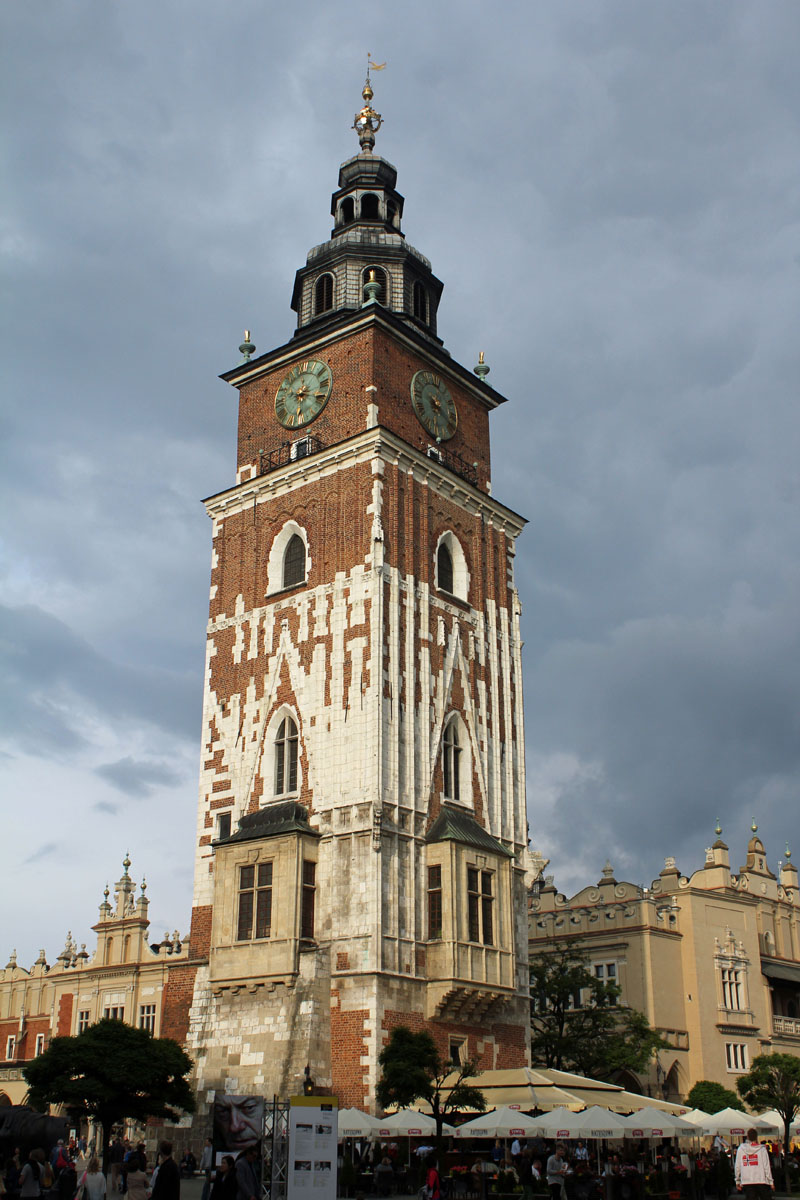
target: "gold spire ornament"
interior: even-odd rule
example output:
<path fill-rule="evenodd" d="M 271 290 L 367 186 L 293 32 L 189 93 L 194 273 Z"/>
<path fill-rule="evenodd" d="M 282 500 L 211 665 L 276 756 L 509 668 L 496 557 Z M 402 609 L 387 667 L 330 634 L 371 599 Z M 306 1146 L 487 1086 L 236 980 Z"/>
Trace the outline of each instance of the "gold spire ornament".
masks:
<path fill-rule="evenodd" d="M 386 63 L 380 64 L 373 63 L 368 52 L 368 62 L 366 79 L 362 94 L 364 105 L 355 115 L 353 128 L 358 134 L 362 153 L 371 154 L 375 143 L 375 135 L 382 125 L 382 116 L 372 108 L 371 103 L 374 94 L 372 89 L 370 70 L 382 70 L 386 67 Z"/>

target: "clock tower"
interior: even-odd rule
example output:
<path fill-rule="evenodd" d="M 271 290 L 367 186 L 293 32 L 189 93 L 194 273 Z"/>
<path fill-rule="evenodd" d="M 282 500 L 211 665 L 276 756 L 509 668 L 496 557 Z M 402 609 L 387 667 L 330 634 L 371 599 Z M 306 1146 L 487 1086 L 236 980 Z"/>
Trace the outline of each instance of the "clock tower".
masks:
<path fill-rule="evenodd" d="M 236 484 L 205 501 L 214 529 L 204 706 L 202 763 L 190 962 L 174 980 L 172 1002 L 185 995 L 185 1028 L 173 1026 L 195 1058 L 200 1108 L 214 1090 L 283 1096 L 301 1088 L 304 1067 L 345 1104 L 374 1110 L 378 1054 L 396 1025 L 430 1030 L 443 1056 L 475 1059 L 483 1069 L 529 1063 L 526 881 L 530 860 L 527 840 L 519 603 L 514 581 L 514 546 L 525 521 L 492 496 L 488 416 L 505 399 L 488 384 L 484 362 L 469 370 L 452 360 L 436 332 L 442 287 L 426 258 L 405 241 L 396 169 L 373 151 L 379 122 L 368 77 L 355 126 L 361 151 L 340 167 L 330 240 L 313 248 L 297 273 L 292 298 L 298 328 L 289 342 L 258 357 L 247 333 L 241 363 L 222 377 L 240 393 Z"/>

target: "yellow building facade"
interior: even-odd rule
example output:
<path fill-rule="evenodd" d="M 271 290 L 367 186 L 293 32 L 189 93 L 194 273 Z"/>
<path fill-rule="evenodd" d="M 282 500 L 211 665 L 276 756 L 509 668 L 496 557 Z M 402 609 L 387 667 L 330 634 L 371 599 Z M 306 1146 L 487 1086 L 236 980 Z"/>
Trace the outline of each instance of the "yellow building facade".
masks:
<path fill-rule="evenodd" d="M 109 902 L 110 889 L 106 887 L 94 931 L 98 938 L 92 954 L 68 934 L 65 946 L 52 965 L 48 964 L 44 949 L 29 970 L 18 963 L 14 952 L 0 973 L 0 1104 L 23 1104 L 28 1088 L 22 1073 L 25 1063 L 44 1051 L 53 1036 L 72 1036 L 104 1017 L 117 1018 L 147 1030 L 157 1036 L 173 1036 L 166 1015 L 169 969 L 188 959 L 188 947 L 177 931 L 158 942 L 149 942 L 148 901 L 144 881 L 139 889 L 129 874 L 130 860 L 125 856 L 122 876 L 113 889 L 114 903 Z"/>
<path fill-rule="evenodd" d="M 699 1079 L 713 1080 L 735 1090 L 736 1080 L 759 1054 L 778 1052 L 800 1055 L 800 892 L 797 869 L 788 850 L 776 876 L 769 866 L 765 848 L 753 824 L 744 865 L 735 874 L 718 825 L 715 842 L 705 851 L 705 863 L 690 875 L 682 875 L 672 857 L 649 887 L 618 881 L 608 863 L 597 886 L 585 887 L 569 898 L 557 891 L 550 876 L 534 886 L 529 903 L 530 958 L 569 938 L 587 953 L 589 966 L 598 978 L 621 987 L 619 1003 L 641 1011 L 669 1043 L 645 1073 L 620 1080 L 630 1089 L 679 1101 Z"/>

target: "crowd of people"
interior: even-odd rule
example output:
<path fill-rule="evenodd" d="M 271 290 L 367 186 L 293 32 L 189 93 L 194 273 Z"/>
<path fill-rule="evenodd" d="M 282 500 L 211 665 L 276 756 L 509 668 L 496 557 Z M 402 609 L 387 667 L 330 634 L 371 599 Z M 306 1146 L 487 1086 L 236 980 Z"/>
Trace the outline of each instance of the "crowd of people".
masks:
<path fill-rule="evenodd" d="M 108 1195 L 115 1193 L 125 1195 L 131 1200 L 180 1200 L 180 1169 L 172 1157 L 172 1143 L 161 1141 L 155 1162 L 149 1172 L 144 1142 L 134 1146 L 117 1138 L 108 1150 L 108 1175 L 103 1171 L 100 1158 L 84 1139 L 60 1140 L 49 1154 L 42 1148 L 34 1148 L 26 1155 L 17 1148 L 0 1167 L 0 1180 L 5 1200 L 105 1200 Z"/>

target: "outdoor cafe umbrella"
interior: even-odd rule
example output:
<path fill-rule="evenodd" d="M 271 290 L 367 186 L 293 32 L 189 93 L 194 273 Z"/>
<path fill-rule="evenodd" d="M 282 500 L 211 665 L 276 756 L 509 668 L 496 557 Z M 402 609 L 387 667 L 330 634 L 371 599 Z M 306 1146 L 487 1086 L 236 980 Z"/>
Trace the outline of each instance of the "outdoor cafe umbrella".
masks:
<path fill-rule="evenodd" d="M 681 1114 L 681 1119 L 690 1123 L 696 1128 L 696 1132 L 700 1133 L 703 1125 L 709 1120 L 711 1115 L 699 1108 L 695 1108 Z"/>
<path fill-rule="evenodd" d="M 772 1124 L 752 1115 L 730 1108 L 726 1108 L 708 1118 L 703 1124 L 703 1133 L 709 1135 L 726 1134 L 730 1136 L 746 1136 L 747 1130 L 754 1127 L 757 1131 L 768 1131 L 773 1129 Z"/>
<path fill-rule="evenodd" d="M 533 1118 L 538 1134 L 543 1137 L 550 1138 L 562 1138 L 571 1137 L 576 1122 L 581 1115 L 563 1107 L 559 1107 Z"/>
<path fill-rule="evenodd" d="M 338 1138 L 366 1138 L 377 1135 L 380 1124 L 378 1119 L 355 1108 L 349 1108 L 338 1111 Z"/>
<path fill-rule="evenodd" d="M 698 1128 L 690 1122 L 666 1112 L 660 1112 L 649 1109 L 642 1109 L 623 1119 L 628 1127 L 625 1133 L 625 1137 L 640 1138 L 691 1136 L 697 1136 Z"/>
<path fill-rule="evenodd" d="M 784 1119 L 781 1114 L 774 1109 L 758 1114 L 760 1120 L 765 1121 L 770 1124 L 773 1128 L 777 1129 L 782 1137 L 784 1130 Z M 800 1119 L 795 1119 L 790 1124 L 790 1133 L 797 1134 L 800 1130 Z"/>
<path fill-rule="evenodd" d="M 436 1133 L 436 1121 L 431 1115 L 409 1109 L 401 1109 L 389 1117 L 380 1119 L 375 1131 L 379 1137 L 383 1138 L 392 1135 L 409 1136 L 428 1136 Z M 443 1122 L 442 1132 L 446 1134 L 452 1134 L 456 1131 L 453 1126 Z"/>
<path fill-rule="evenodd" d="M 595 1105 L 578 1114 L 569 1136 L 579 1134 L 588 1139 L 597 1139 L 622 1138 L 628 1126 L 625 1118 L 610 1110 Z"/>
<path fill-rule="evenodd" d="M 456 1137 L 463 1138 L 473 1137 L 482 1138 L 503 1138 L 532 1135 L 538 1132 L 539 1123 L 518 1110 L 512 1109 L 507 1106 L 501 1106 L 491 1112 L 483 1114 L 461 1125 L 456 1131 Z"/>

